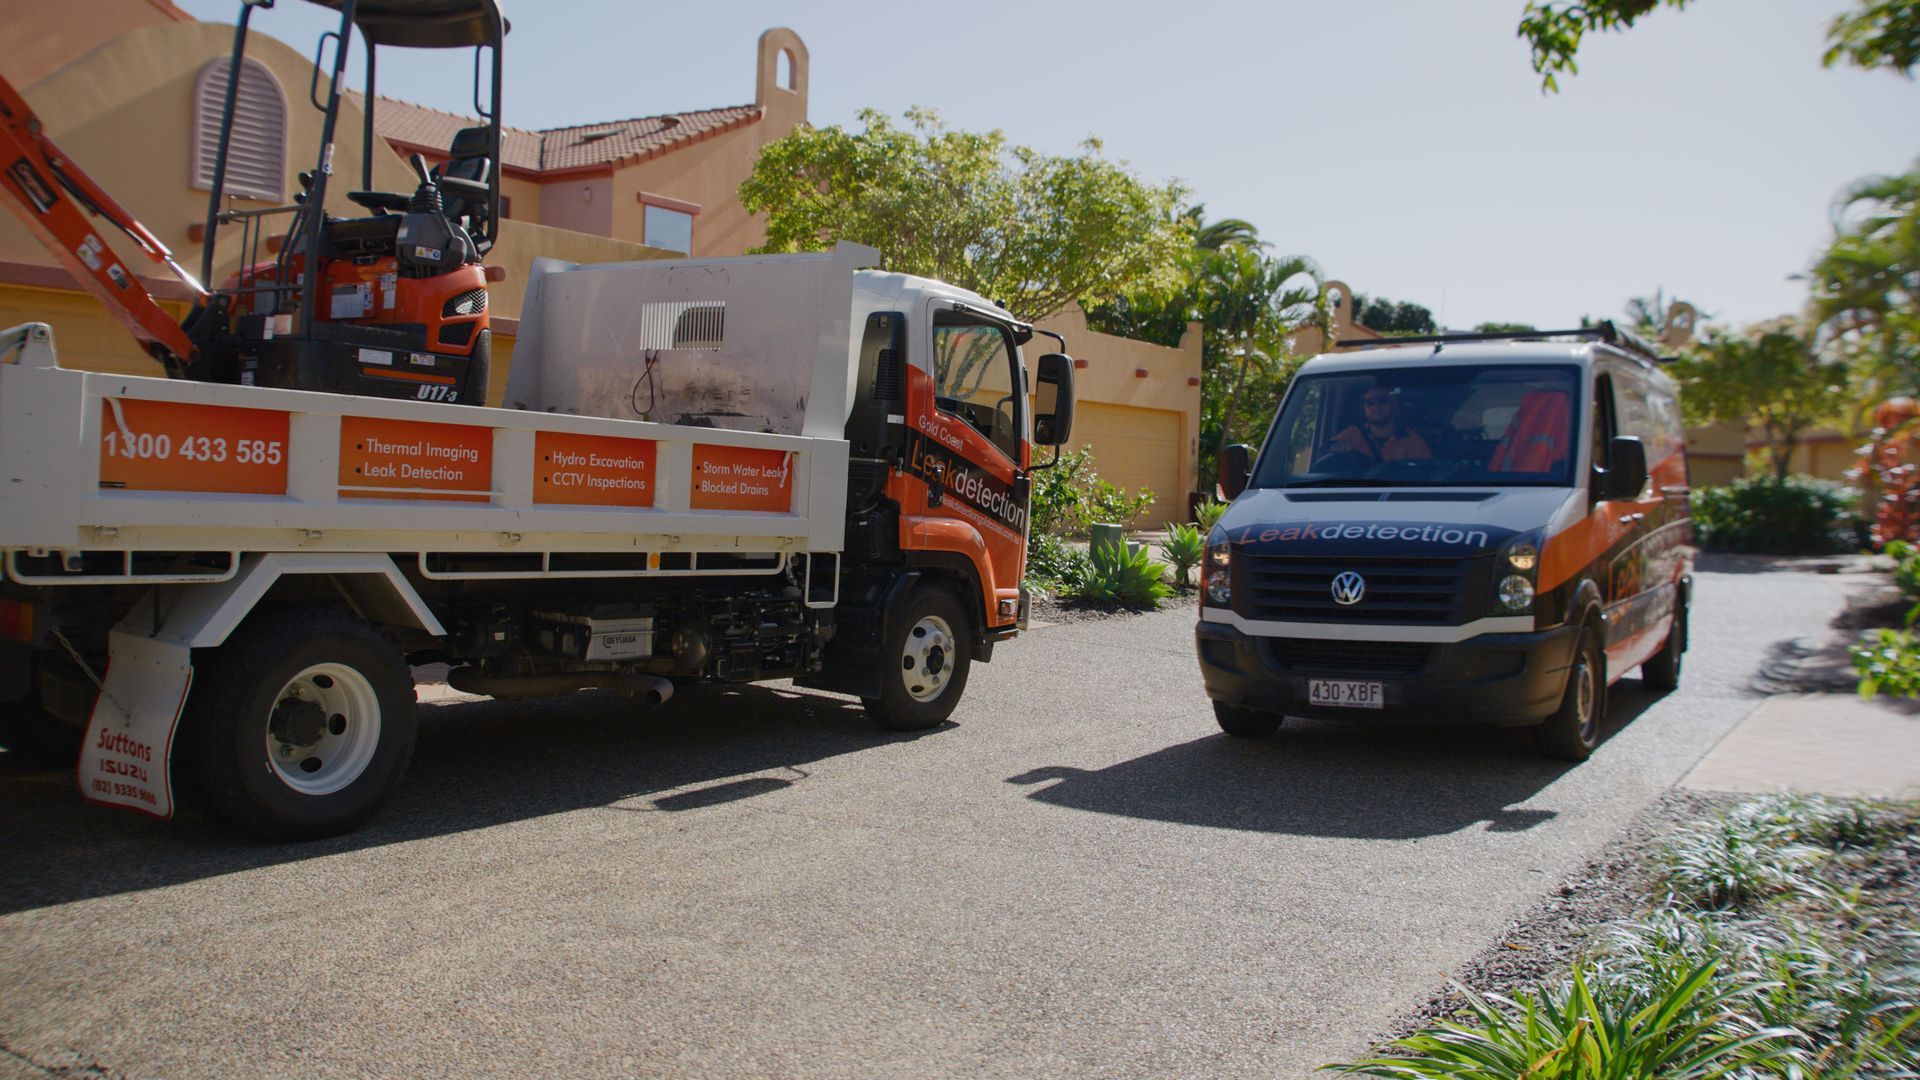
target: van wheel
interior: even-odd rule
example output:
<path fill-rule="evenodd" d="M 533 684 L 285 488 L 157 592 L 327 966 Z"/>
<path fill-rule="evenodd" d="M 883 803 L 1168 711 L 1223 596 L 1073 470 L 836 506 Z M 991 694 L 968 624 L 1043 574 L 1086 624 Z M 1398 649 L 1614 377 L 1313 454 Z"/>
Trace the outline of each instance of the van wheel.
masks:
<path fill-rule="evenodd" d="M 1599 741 L 1599 731 L 1606 707 L 1606 686 L 1603 659 L 1597 637 L 1590 628 L 1582 628 L 1573 663 L 1570 668 L 1562 702 L 1557 711 L 1536 729 L 1536 741 L 1541 752 L 1547 756 L 1572 761 L 1583 761 L 1589 758 Z"/>
<path fill-rule="evenodd" d="M 411 674 L 398 648 L 365 621 L 338 611 L 294 608 L 251 621 L 219 648 L 196 655 L 196 674 L 182 731 L 187 761 L 214 811 L 234 825 L 273 840 L 306 840 L 347 833 L 371 817 L 397 785 L 413 752 L 418 721 Z"/>
<path fill-rule="evenodd" d="M 882 651 L 884 670 L 881 697 L 862 700 L 869 714 L 882 726 L 899 731 L 927 730 L 945 721 L 957 705 L 970 674 L 971 628 L 963 608 L 951 594 L 938 588 L 920 587 L 913 592 L 902 607 Z"/>
<path fill-rule="evenodd" d="M 1659 651 L 1641 664 L 1642 684 L 1648 689 L 1661 694 L 1669 693 L 1677 689 L 1682 669 L 1682 655 L 1687 647 L 1688 621 L 1688 604 L 1683 600 L 1677 604 L 1669 635 Z"/>
<path fill-rule="evenodd" d="M 1231 736 L 1247 738 L 1262 738 L 1272 736 L 1283 723 L 1284 718 L 1282 714 L 1257 711 L 1243 707 L 1229 705 L 1215 701 L 1213 707 L 1217 722 L 1223 732 Z"/>

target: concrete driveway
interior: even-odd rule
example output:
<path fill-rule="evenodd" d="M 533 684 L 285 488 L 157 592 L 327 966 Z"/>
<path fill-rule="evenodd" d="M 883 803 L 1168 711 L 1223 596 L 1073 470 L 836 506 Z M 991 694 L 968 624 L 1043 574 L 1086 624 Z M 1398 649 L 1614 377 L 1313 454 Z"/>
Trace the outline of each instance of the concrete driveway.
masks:
<path fill-rule="evenodd" d="M 1619 683 L 1611 737 L 1578 769 L 1536 758 L 1527 733 L 1460 727 L 1408 729 L 1291 722 L 1271 741 L 1221 736 L 1198 686 L 1189 610 L 1035 630 L 978 668 L 955 723 L 914 738 L 880 732 L 847 700 L 775 687 L 687 693 L 652 715 L 595 694 L 530 706 L 486 702 L 425 706 L 420 747 L 402 795 L 369 827 L 351 838 L 267 847 L 200 816 L 161 823 L 81 803 L 67 773 L 34 772 L 0 753 L 0 1076 L 469 1075 L 1307 1075 L 1317 1064 L 1350 1057 L 1677 779 L 1758 702 L 1747 682 L 1770 647 L 1821 628 L 1844 601 L 1838 586 L 1809 573 L 1701 573 L 1683 689 L 1664 700 Z"/>

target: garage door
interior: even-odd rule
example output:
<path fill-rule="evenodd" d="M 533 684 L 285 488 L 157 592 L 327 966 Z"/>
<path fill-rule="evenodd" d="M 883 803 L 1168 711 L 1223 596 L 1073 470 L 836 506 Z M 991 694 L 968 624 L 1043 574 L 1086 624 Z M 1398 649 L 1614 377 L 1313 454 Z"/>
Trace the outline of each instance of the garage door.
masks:
<path fill-rule="evenodd" d="M 1171 411 L 1153 410 L 1081 401 L 1077 404 L 1072 435 L 1073 446 L 1092 446 L 1095 466 L 1101 478 L 1132 491 L 1144 486 L 1155 492 L 1155 504 L 1135 524 L 1158 528 L 1169 515 L 1176 520 L 1185 512 L 1187 489 L 1181 413 Z"/>

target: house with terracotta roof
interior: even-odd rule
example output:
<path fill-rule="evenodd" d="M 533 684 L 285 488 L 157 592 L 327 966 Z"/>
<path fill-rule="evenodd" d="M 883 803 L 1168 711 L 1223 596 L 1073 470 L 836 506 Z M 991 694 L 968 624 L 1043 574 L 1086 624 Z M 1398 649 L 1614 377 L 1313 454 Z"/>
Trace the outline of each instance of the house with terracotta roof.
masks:
<path fill-rule="evenodd" d="M 740 207 L 736 191 L 752 171 L 761 147 L 806 122 L 808 59 L 805 43 L 790 29 L 768 29 L 759 39 L 753 102 L 746 104 L 537 130 L 508 127 L 503 133 L 501 168 L 505 217 L 699 257 L 737 255 L 765 241 L 764 226 Z M 373 104 L 376 130 L 399 155 L 419 152 L 431 163 L 444 159 L 454 134 L 480 120 L 382 97 Z"/>

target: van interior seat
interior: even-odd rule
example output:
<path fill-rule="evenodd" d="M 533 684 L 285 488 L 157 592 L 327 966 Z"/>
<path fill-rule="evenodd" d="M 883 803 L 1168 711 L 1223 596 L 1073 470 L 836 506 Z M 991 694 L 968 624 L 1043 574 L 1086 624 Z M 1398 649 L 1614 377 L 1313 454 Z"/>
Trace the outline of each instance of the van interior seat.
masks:
<path fill-rule="evenodd" d="M 1552 470 L 1568 456 L 1570 431 L 1570 396 L 1563 390 L 1532 390 L 1523 396 L 1510 426 L 1494 452 L 1488 466 L 1490 471 L 1544 473 Z"/>

